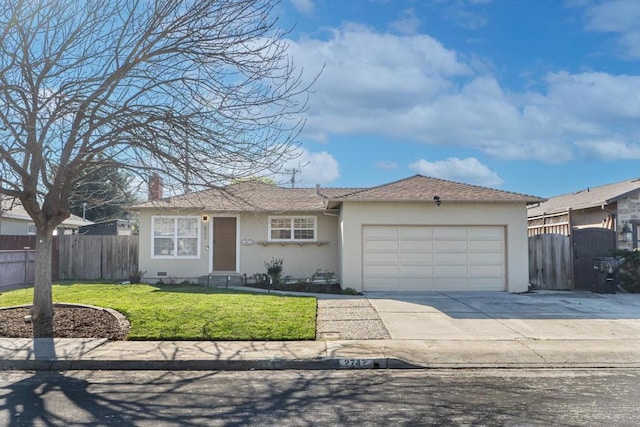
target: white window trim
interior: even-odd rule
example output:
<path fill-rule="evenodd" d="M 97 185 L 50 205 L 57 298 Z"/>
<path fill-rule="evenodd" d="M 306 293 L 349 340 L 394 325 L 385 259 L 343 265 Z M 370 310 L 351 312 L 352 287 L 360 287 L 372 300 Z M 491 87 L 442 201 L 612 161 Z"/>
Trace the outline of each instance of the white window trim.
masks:
<path fill-rule="evenodd" d="M 317 234 L 317 224 L 318 226 L 317 216 L 284 215 L 278 216 L 268 216 L 268 241 L 273 242 L 316 242 L 318 237 Z M 272 223 L 272 219 L 286 219 L 291 219 L 291 225 L 290 229 L 291 233 L 291 238 L 287 239 L 275 239 L 271 237 L 271 233 L 272 229 L 271 225 Z M 296 219 L 313 219 L 313 227 L 314 239 L 294 239 L 295 231 L 294 224 Z"/>
<path fill-rule="evenodd" d="M 37 233 L 37 229 L 35 223 L 27 223 L 27 235 L 36 235 Z M 32 231 L 31 232 L 31 227 L 34 230 Z"/>
<path fill-rule="evenodd" d="M 151 240 L 150 244 L 151 246 L 151 250 L 150 254 L 152 259 L 200 259 L 201 255 L 201 223 L 200 216 L 192 215 L 179 216 L 163 215 L 152 216 L 151 221 L 151 231 L 150 236 Z M 191 255 L 188 256 L 184 255 L 178 255 L 177 244 L 177 219 L 197 219 L 197 253 L 195 256 Z M 156 236 L 154 235 L 155 223 L 156 219 L 174 219 L 174 233 L 173 237 L 174 243 L 174 255 L 155 255 L 155 240 Z"/>

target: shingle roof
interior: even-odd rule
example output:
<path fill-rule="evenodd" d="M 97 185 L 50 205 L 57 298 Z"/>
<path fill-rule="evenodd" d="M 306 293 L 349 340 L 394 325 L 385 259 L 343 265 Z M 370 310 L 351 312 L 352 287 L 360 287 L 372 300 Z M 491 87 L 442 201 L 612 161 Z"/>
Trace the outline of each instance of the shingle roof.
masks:
<path fill-rule="evenodd" d="M 286 211 L 320 211 L 326 209 L 326 202 L 331 208 L 344 201 L 433 201 L 434 196 L 438 196 L 442 202 L 510 202 L 533 203 L 545 200 L 538 197 L 416 175 L 411 177 L 380 186 L 368 188 L 283 188 L 259 182 L 243 182 L 225 187 L 210 189 L 137 205 L 132 209 L 194 209 L 232 212 L 255 211 L 281 212 Z"/>
<path fill-rule="evenodd" d="M 533 196 L 462 183 L 427 177 L 419 175 L 414 176 L 387 184 L 357 191 L 332 198 L 332 201 L 433 201 L 436 196 L 443 202 L 515 202 L 534 203 L 543 201 L 544 199 Z"/>
<path fill-rule="evenodd" d="M 153 202 L 147 202 L 132 207 L 136 209 L 157 208 L 188 209 L 200 209 L 231 212 L 250 211 L 267 211 L 271 212 L 292 211 L 320 211 L 325 209 L 323 196 L 331 197 L 348 192 L 355 189 L 322 188 L 319 195 L 315 188 L 285 188 L 258 182 L 243 182 L 224 187 L 209 189 L 184 195 Z"/>
<path fill-rule="evenodd" d="M 29 215 L 18 200 L 13 198 L 5 198 L 1 200 L 0 207 L 0 216 L 13 219 L 28 221 L 33 221 Z M 78 227 L 93 224 L 93 221 L 84 220 L 80 217 L 72 214 L 67 219 L 62 222 L 61 226 L 74 227 Z"/>
<path fill-rule="evenodd" d="M 592 188 L 588 188 L 573 192 L 549 198 L 546 202 L 528 210 L 528 217 L 538 216 L 547 213 L 549 214 L 563 212 L 569 209 L 581 209 L 607 205 L 626 197 L 640 190 L 640 178 L 637 178 Z"/>

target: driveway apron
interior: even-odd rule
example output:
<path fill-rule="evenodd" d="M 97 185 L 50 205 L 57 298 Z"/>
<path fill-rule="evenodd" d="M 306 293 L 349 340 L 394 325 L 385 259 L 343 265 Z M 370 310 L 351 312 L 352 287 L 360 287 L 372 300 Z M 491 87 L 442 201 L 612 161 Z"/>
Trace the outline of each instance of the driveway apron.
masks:
<path fill-rule="evenodd" d="M 435 292 L 413 293 L 367 292 L 366 296 L 387 329 L 392 339 L 403 340 L 576 340 L 640 340 L 640 294 L 595 294 L 588 292 L 544 292 L 513 294 L 502 292 Z"/>

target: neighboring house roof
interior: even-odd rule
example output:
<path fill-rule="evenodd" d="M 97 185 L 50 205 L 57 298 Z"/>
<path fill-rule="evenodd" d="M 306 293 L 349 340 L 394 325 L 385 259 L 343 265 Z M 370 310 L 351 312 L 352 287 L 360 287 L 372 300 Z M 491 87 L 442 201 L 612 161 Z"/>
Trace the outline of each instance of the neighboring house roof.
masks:
<path fill-rule="evenodd" d="M 332 202 L 349 201 L 432 201 L 438 199 L 442 202 L 507 202 L 536 203 L 546 200 L 538 197 L 500 190 L 417 175 L 383 185 L 356 191 L 331 198 Z"/>
<path fill-rule="evenodd" d="M 545 202 L 528 210 L 528 217 L 565 212 L 569 209 L 581 209 L 605 206 L 632 195 L 640 190 L 640 178 L 637 178 L 592 188 L 588 188 L 574 192 L 552 197 Z"/>
<path fill-rule="evenodd" d="M 132 209 L 208 209 L 218 211 L 269 211 L 273 212 L 288 211 L 319 211 L 334 207 L 345 201 L 433 201 L 436 195 L 443 202 L 508 202 L 535 203 L 544 201 L 544 199 L 533 196 L 499 190 L 427 177 L 420 175 L 416 175 L 411 177 L 380 186 L 368 188 L 283 188 L 259 182 L 244 182 L 225 187 L 205 190 L 184 195 L 136 205 Z"/>
<path fill-rule="evenodd" d="M 34 222 L 29 215 L 20 203 L 20 202 L 12 198 L 7 199 L 2 199 L 0 206 L 0 218 L 7 218 L 32 222 Z M 61 225 L 70 228 L 75 228 L 94 223 L 85 219 L 84 221 L 81 217 L 71 214 L 70 217 L 63 221 Z"/>

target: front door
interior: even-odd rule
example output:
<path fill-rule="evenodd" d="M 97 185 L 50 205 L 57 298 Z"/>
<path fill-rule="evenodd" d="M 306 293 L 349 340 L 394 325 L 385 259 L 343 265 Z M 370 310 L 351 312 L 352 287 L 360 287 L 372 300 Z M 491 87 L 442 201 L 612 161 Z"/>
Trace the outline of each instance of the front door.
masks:
<path fill-rule="evenodd" d="M 213 271 L 236 271 L 236 217 L 215 217 L 213 220 Z"/>

